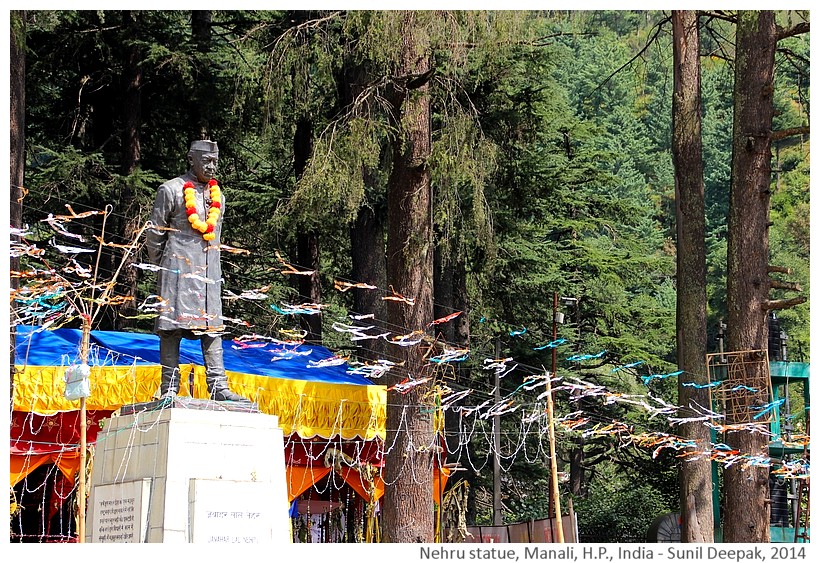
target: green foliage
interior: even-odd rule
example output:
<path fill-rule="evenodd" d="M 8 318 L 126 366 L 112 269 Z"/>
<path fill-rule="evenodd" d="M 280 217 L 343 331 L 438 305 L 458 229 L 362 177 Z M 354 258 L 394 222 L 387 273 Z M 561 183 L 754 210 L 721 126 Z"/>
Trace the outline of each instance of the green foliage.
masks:
<path fill-rule="evenodd" d="M 602 467 L 600 479 L 596 479 L 587 497 L 575 501 L 574 505 L 578 518 L 579 532 L 584 541 L 602 543 L 645 542 L 648 527 L 656 517 L 675 509 L 666 503 L 660 494 L 652 487 L 635 479 L 617 475 L 612 468 Z"/>
<path fill-rule="evenodd" d="M 376 168 L 380 161 L 380 151 L 385 129 L 379 122 L 355 117 L 337 130 L 335 125 L 317 140 L 310 166 L 297 183 L 291 198 L 281 211 L 280 216 L 295 220 L 303 228 L 308 228 L 335 216 L 348 223 L 353 220 L 360 206 L 364 203 L 366 189 L 364 171 Z"/>
<path fill-rule="evenodd" d="M 526 469 L 521 469 L 518 476 L 509 474 L 505 475 L 504 487 L 508 492 L 504 501 L 506 522 L 525 522 L 530 520 L 550 518 L 549 509 L 549 498 L 550 484 L 549 477 L 545 471 L 533 471 L 524 476 Z M 536 469 L 542 469 L 541 465 L 536 465 Z"/>
<path fill-rule="evenodd" d="M 497 146 L 484 136 L 480 123 L 457 102 L 448 104 L 446 98 L 435 118 L 436 127 L 430 163 L 435 195 L 434 218 L 438 236 L 444 241 L 455 239 L 462 241 L 459 251 L 467 251 L 468 245 L 482 248 L 492 254 L 492 214 L 484 196 L 484 189 L 494 168 L 497 154 Z M 442 244 L 441 248 L 447 259 L 452 246 Z"/>

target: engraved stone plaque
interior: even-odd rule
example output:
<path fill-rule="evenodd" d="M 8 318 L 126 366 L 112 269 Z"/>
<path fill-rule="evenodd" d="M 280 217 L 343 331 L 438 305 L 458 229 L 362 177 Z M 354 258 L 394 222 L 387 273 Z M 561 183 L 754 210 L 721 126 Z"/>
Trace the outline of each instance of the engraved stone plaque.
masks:
<path fill-rule="evenodd" d="M 243 545 L 269 544 L 273 542 L 273 526 L 282 520 L 276 512 L 287 513 L 288 506 L 277 506 L 277 496 L 271 483 L 246 481 L 191 479 L 189 493 L 189 520 L 190 543 L 238 544 Z"/>
<path fill-rule="evenodd" d="M 91 516 L 89 525 L 92 543 L 141 543 L 145 541 L 145 534 L 147 530 L 148 514 L 151 486 L 151 478 L 145 478 L 137 480 L 94 486 L 93 503 L 88 509 Z"/>

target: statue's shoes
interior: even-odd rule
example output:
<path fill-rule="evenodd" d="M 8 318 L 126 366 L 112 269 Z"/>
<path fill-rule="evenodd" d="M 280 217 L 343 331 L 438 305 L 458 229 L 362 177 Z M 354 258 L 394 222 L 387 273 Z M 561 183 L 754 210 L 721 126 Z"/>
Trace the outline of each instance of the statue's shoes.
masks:
<path fill-rule="evenodd" d="M 250 400 L 227 389 L 222 389 L 211 393 L 212 400 L 221 401 L 232 401 L 246 403 L 251 403 Z"/>

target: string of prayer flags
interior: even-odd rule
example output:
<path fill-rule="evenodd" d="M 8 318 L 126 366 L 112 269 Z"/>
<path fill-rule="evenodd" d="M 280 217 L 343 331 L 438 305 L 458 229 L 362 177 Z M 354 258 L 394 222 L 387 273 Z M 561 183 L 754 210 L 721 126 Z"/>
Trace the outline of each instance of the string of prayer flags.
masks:
<path fill-rule="evenodd" d="M 285 267 L 279 272 L 284 275 L 313 275 L 315 272 L 315 270 L 300 270 L 296 268 L 287 262 L 283 259 L 278 251 L 276 251 L 275 254 L 276 259 Z"/>
<path fill-rule="evenodd" d="M 602 358 L 607 352 L 607 350 L 603 350 L 595 354 L 574 355 L 567 358 L 567 361 L 576 362 L 584 361 L 594 359 Z"/>
<path fill-rule="evenodd" d="M 546 344 L 538 347 L 532 349 L 538 351 L 550 348 L 554 348 L 567 342 L 566 338 L 560 338 Z"/>
<path fill-rule="evenodd" d="M 377 286 L 372 285 L 365 283 L 352 283 L 339 280 L 334 280 L 334 288 L 341 292 L 345 292 L 349 290 L 354 288 L 365 289 L 378 289 Z"/>
<path fill-rule="evenodd" d="M 388 296 L 384 296 L 380 299 L 384 300 L 388 300 L 400 302 L 403 302 L 411 306 L 415 304 L 415 299 L 405 297 L 395 291 L 392 285 L 389 285 L 392 295 Z"/>
<path fill-rule="evenodd" d="M 648 385 L 651 380 L 656 379 L 665 379 L 669 377 L 673 377 L 682 374 L 684 370 L 680 370 L 665 374 L 654 374 L 646 376 L 641 376 L 641 380 L 642 380 L 644 384 Z"/>

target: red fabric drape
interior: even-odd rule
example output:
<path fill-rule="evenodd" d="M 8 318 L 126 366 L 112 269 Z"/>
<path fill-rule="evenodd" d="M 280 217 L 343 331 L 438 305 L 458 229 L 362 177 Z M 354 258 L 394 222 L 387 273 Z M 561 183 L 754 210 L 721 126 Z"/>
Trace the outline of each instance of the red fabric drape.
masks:
<path fill-rule="evenodd" d="M 382 442 L 378 440 L 363 441 L 359 440 L 345 441 L 337 440 L 329 440 L 324 438 L 310 439 L 303 439 L 295 433 L 285 437 L 285 465 L 307 466 L 317 462 L 321 464 L 324 457 L 329 448 L 340 450 L 352 458 L 364 463 L 369 463 L 376 466 L 383 466 L 382 449 Z"/>
<path fill-rule="evenodd" d="M 10 434 L 11 449 L 13 453 L 48 453 L 62 450 L 66 445 L 71 446 L 79 445 L 80 439 L 80 410 L 45 416 L 30 412 L 18 411 L 12 411 Z M 110 410 L 88 410 L 86 414 L 86 440 L 89 445 L 95 443 L 102 419 L 109 418 L 114 411 Z"/>

